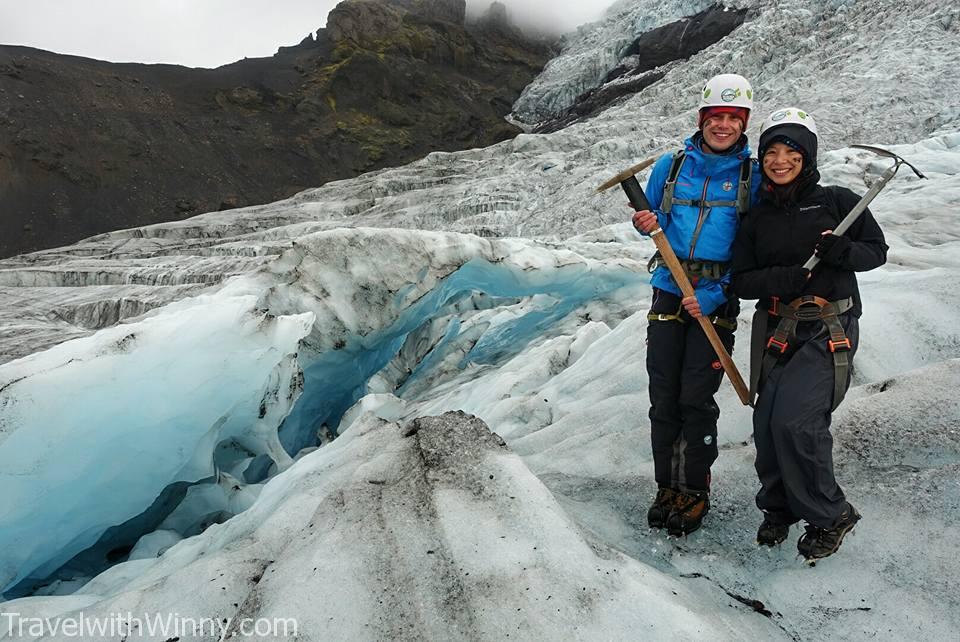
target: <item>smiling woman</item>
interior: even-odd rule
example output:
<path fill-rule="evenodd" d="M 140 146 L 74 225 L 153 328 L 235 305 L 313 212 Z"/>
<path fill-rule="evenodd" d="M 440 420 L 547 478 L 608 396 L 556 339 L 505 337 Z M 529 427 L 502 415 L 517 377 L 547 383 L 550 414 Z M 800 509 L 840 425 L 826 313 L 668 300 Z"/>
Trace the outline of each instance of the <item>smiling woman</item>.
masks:
<path fill-rule="evenodd" d="M 832 232 L 860 199 L 846 188 L 820 186 L 817 165 L 817 127 L 811 114 L 793 107 L 777 110 L 767 118 L 761 129 L 759 151 L 763 166 L 762 197 L 742 223 L 735 241 L 732 271 L 733 288 L 739 297 L 759 300 L 753 320 L 751 371 L 752 393 L 759 393 L 753 415 L 756 468 L 762 488 L 755 499 L 764 516 L 756 537 L 761 545 L 778 546 L 787 538 L 792 524 L 805 520 L 805 531 L 796 544 L 799 553 L 810 562 L 833 554 L 861 518 L 835 479 L 832 457 L 831 415 L 841 402 L 850 383 L 852 362 L 859 344 L 859 319 L 862 310 L 856 273 L 877 268 L 886 261 L 885 237 L 868 209 L 843 236 Z M 812 272 L 804 263 L 814 250 L 820 262 Z"/>

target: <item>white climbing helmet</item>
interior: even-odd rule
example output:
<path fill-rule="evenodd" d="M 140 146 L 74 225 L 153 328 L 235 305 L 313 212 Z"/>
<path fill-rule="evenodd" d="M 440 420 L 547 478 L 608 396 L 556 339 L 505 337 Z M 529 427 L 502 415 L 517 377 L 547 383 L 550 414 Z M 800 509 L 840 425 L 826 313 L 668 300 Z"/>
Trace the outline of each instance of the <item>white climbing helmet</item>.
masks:
<path fill-rule="evenodd" d="M 710 107 L 741 107 L 748 110 L 753 110 L 753 93 L 751 85 L 744 77 L 737 74 L 720 74 L 710 79 L 705 85 L 701 93 L 700 111 Z"/>
<path fill-rule="evenodd" d="M 770 145 L 779 140 L 803 153 L 807 159 L 810 166 L 815 167 L 817 163 L 818 147 L 818 134 L 815 120 L 807 111 L 794 107 L 788 107 L 775 111 L 765 119 L 761 127 L 758 149 L 759 158 L 763 157 Z"/>
<path fill-rule="evenodd" d="M 814 136 L 818 136 L 818 133 L 815 120 L 808 112 L 795 107 L 788 107 L 774 112 L 765 119 L 761 127 L 761 136 L 774 127 L 785 125 L 798 125 L 810 131 Z"/>

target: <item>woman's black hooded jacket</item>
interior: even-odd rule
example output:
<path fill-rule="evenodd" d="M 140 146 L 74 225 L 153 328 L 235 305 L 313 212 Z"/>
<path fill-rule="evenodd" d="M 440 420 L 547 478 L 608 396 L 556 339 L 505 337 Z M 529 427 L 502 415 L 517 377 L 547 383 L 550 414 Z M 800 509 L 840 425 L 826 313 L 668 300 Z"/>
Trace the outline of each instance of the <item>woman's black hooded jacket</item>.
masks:
<path fill-rule="evenodd" d="M 853 316 L 860 317 L 862 310 L 855 272 L 871 270 L 885 263 L 888 248 L 881 230 L 869 209 L 865 210 L 845 234 L 851 241 L 848 250 L 829 263 L 823 260 L 813 270 L 810 279 L 802 266 L 812 255 L 823 231 L 834 228 L 861 199 L 847 188 L 819 186 L 817 175 L 788 199 L 781 198 L 764 183 L 759 203 L 743 218 L 734 243 L 732 265 L 732 288 L 737 296 L 747 299 L 760 299 L 757 308 L 769 306 L 769 298 L 776 296 L 786 303 L 802 295 L 814 295 L 833 301 L 854 296 Z"/>

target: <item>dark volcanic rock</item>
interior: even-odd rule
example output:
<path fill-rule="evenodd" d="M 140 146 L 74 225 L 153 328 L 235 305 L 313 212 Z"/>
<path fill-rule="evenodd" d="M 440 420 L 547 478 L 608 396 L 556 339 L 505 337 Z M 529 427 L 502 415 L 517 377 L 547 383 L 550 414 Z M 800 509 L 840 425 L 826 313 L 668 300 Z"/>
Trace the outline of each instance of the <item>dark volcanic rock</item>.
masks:
<path fill-rule="evenodd" d="M 637 64 L 632 68 L 619 66 L 610 72 L 604 82 L 609 82 L 623 75 L 637 75 L 673 61 L 684 60 L 721 40 L 744 22 L 746 15 L 746 9 L 729 9 L 717 4 L 700 13 L 650 31 L 637 38 L 634 42 L 624 53 L 625 58 L 637 56 Z"/>
<path fill-rule="evenodd" d="M 491 28 L 500 29 L 507 29 L 511 27 L 507 9 L 503 3 L 499 2 L 493 2 L 489 7 L 485 13 L 481 15 L 478 21 L 479 22 Z"/>
<path fill-rule="evenodd" d="M 535 131 L 542 133 L 557 131 L 580 119 L 601 112 L 623 96 L 634 94 L 662 78 L 667 71 L 661 68 L 675 61 L 684 60 L 721 40 L 744 22 L 747 13 L 745 9 L 736 10 L 715 5 L 700 13 L 654 29 L 641 35 L 624 52 L 619 65 L 608 73 L 601 86 L 579 96 L 574 104 L 556 118 L 540 125 Z"/>
<path fill-rule="evenodd" d="M 464 0 L 347 0 L 330 12 L 328 27 L 269 58 L 244 60 L 212 70 L 165 65 L 115 64 L 20 47 L 0 45 L 0 253 L 0 257 L 71 243 L 93 234 L 281 199 L 304 189 L 383 167 L 407 163 L 435 150 L 449 151 L 492 144 L 519 132 L 503 120 L 515 99 L 551 56 L 549 44 L 523 38 L 516 31 L 464 25 Z"/>

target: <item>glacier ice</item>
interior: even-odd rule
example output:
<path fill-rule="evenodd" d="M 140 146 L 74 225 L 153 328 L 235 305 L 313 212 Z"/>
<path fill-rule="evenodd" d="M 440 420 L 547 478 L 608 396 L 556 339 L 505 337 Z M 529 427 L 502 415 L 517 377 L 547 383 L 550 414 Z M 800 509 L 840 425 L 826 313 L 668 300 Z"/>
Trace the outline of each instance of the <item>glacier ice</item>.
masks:
<path fill-rule="evenodd" d="M 266 268 L 226 282 L 217 293 L 172 303 L 123 324 L 0 367 L 2 373 L 27 363 L 64 361 L 79 347 L 93 354 L 135 331 L 139 324 L 179 319 L 186 325 L 190 310 L 210 323 L 206 310 L 222 310 L 221 299 L 267 318 L 285 319 L 303 315 L 314 321 L 300 326 L 295 350 L 304 373 L 323 364 L 322 354 L 370 352 L 369 359 L 336 395 L 345 436 L 363 430 L 372 413 L 390 422 L 460 408 L 480 415 L 559 497 L 565 511 L 635 558 L 656 568 L 681 568 L 686 573 L 702 573 L 705 566 L 724 577 L 723 584 L 747 583 L 769 602 L 795 605 L 796 595 L 744 575 L 739 547 L 733 559 L 716 553 L 732 535 L 721 526 L 715 537 L 705 534 L 694 548 L 706 559 L 678 557 L 674 546 L 639 535 L 622 516 L 635 509 L 637 486 L 647 484 L 648 454 L 642 429 L 646 404 L 643 338 L 648 291 L 642 271 L 650 251 L 623 223 L 579 235 L 562 244 L 397 230 L 338 230 L 300 236 Z M 931 361 L 960 357 L 960 332 L 949 304 L 957 238 L 948 222 L 957 203 L 956 179 L 960 172 L 960 139 L 954 133 L 893 149 L 930 171 L 925 183 L 906 175 L 893 181 L 872 206 L 891 240 L 891 264 L 860 279 L 865 298 L 864 337 L 898 336 L 897 342 L 864 344 L 858 356 L 857 383 L 889 379 Z M 718 492 L 737 494 L 746 514 L 735 512 L 737 525 L 750 521 L 751 464 L 741 443 L 749 439 L 749 416 L 724 386 Z M 205 536 L 238 529 L 236 518 L 168 548 L 159 558 L 138 555 L 135 565 L 121 564 L 82 589 L 84 595 L 124 592 L 158 577 L 145 562 L 196 565 Z M 875 158 L 856 150 L 825 151 L 820 167 L 829 180 L 864 192 L 865 182 L 880 169 Z M 256 504 L 269 512 L 286 503 L 286 480 L 296 464 L 267 483 Z M 545 336 L 534 322 L 568 296 L 582 297 L 575 309 L 557 316 Z M 312 386 L 305 376 L 297 408 L 327 403 L 327 388 Z M 219 462 L 238 480 L 256 459 L 240 450 Z M 924 592 L 899 596 L 932 620 L 938 612 Z M 277 399 L 279 378 L 266 374 L 256 400 Z M 198 448 L 208 466 L 195 477 L 211 474 L 217 443 Z M 860 502 L 882 511 L 880 495 L 867 495 Z M 930 324 L 915 324 L 912 310 L 919 304 Z M 135 514 L 156 495 L 154 489 L 130 510 Z M 338 444 L 344 437 L 296 460 L 301 462 Z M 257 562 L 239 564 L 238 571 L 256 575 Z M 938 387 L 948 389 L 955 370 L 946 370 Z M 880 583 L 873 570 L 860 570 L 867 583 Z M 771 560 L 770 574 L 781 578 L 780 561 Z M 733 356 L 745 370 L 746 352 L 738 349 Z M 862 415 L 851 400 L 851 421 Z M 316 428 L 308 411 L 302 425 Z M 298 420 L 295 412 L 285 415 L 292 427 Z M 284 380 L 296 373 L 287 362 Z M 482 358 L 463 364 L 470 352 Z M 178 339 L 189 339 L 188 333 L 172 332 Z M 923 468 L 930 477 L 941 469 Z M 204 517 L 198 507 L 187 514 Z M 740 320 L 748 328 L 748 312 Z"/>
<path fill-rule="evenodd" d="M 419 632 L 447 631 L 442 608 L 420 621 L 407 596 L 436 605 L 438 595 L 467 595 L 478 631 L 505 636 L 504 622 L 560 637 L 574 630 L 566 619 L 552 629 L 544 603 L 577 615 L 583 637 L 630 635 L 663 624 L 661 613 L 678 605 L 712 636 L 747 626 L 757 637 L 817 638 L 826 621 L 839 637 L 951 637 L 957 628 L 960 567 L 952 550 L 960 494 L 955 430 L 960 330 L 952 305 L 958 248 L 954 216 L 960 193 L 960 113 L 949 90 L 960 78 L 956 9 L 933 0 L 860 2 L 747 2 L 751 19 L 724 41 L 667 70 L 663 80 L 590 120 L 551 135 L 523 135 L 487 149 L 432 154 L 420 161 L 308 190 L 286 201 L 94 237 L 70 247 L 0 261 L 0 375 L 28 366 L 43 385 L 25 397 L 28 379 L 7 386 L 0 419 L 22 402 L 54 435 L 47 456 L 87 489 L 107 468 L 101 458 L 82 462 L 57 420 L 79 410 L 96 419 L 74 437 L 117 427 L 100 411 L 109 406 L 139 417 L 129 400 L 138 380 L 173 380 L 197 414 L 184 453 L 117 430 L 102 453 L 111 458 L 122 445 L 135 451 L 122 483 L 141 498 L 101 524 L 116 524 L 147 507 L 167 483 L 158 477 L 141 489 L 147 470 L 181 456 L 193 479 L 238 480 L 241 494 L 266 481 L 250 509 L 167 547 L 162 529 L 145 535 L 135 556 L 86 583 L 59 580 L 43 591 L 75 594 L 28 597 L 3 605 L 29 614 L 106 613 L 134 602 L 202 615 L 301 613 L 310 631 L 327 631 L 332 613 L 339 631 L 362 631 L 410 617 Z M 640 506 L 653 486 L 648 458 L 643 337 L 648 293 L 641 271 L 651 249 L 626 224 L 622 196 L 614 190 L 598 196 L 594 187 L 620 169 L 673 146 L 692 129 L 695 90 L 711 74 L 735 68 L 755 82 L 758 116 L 783 103 L 811 104 L 823 128 L 823 180 L 862 192 L 885 165 L 847 143 L 889 144 L 929 174 L 928 182 L 899 175 L 871 205 L 891 244 L 889 265 L 861 276 L 865 313 L 853 389 L 836 419 L 837 467 L 866 519 L 842 554 L 813 570 L 796 568 L 790 549 L 758 553 L 751 543 L 756 517 L 748 415 L 727 386 L 721 388 L 721 457 L 716 467 L 715 518 L 695 537 L 672 542 L 644 529 Z M 449 473 L 465 483 L 442 488 L 427 469 L 408 467 L 411 447 L 394 434 L 411 418 L 450 410 L 474 411 L 520 456 L 478 478 L 459 468 Z M 146 347 L 138 333 L 120 355 L 112 343 L 191 310 L 202 320 L 152 348 L 161 370 L 103 369 Z M 267 359 L 206 387 L 189 385 L 213 370 L 204 355 L 235 340 Z M 175 518 L 177 529 L 229 508 L 227 495 L 201 486 Z M 272 340 L 235 319 L 279 319 L 297 327 L 274 354 Z M 322 428 L 324 447 L 293 452 L 268 443 L 280 422 L 287 447 Z M 575 597 L 598 567 L 622 582 L 601 585 L 588 607 Z M 633 39 L 628 16 L 647 2 L 620 2 L 624 22 L 604 22 L 615 38 Z M 385 568 L 403 581 L 384 607 L 374 577 Z M 52 529 L 39 533 L 47 554 L 81 542 Z M 493 564 L 486 576 L 479 569 L 500 550 L 529 574 Z M 732 596 L 760 599 L 775 615 L 769 622 Z M 346 588 L 318 614 L 315 596 L 335 584 Z M 57 377 L 79 372 L 90 402 Z M 409 229 L 469 232 L 454 243 Z M 326 444 L 336 425 L 317 426 L 313 409 L 340 424 L 341 436 Z M 163 395 L 139 395 L 148 411 L 163 405 Z M 213 327 L 223 304 L 238 316 Z M 513 525 L 501 550 L 494 530 Z M 334 230 L 362 226 L 381 228 L 380 234 Z M 542 243 L 494 238 L 509 235 L 540 237 Z M 0 453 L 17 434 L 4 425 Z M 452 277 L 471 260 L 490 264 Z M 547 603 L 538 588 L 563 586 Z M 746 370 L 743 340 L 733 357 Z M 36 506 L 48 521 L 60 507 Z M 226 409 L 239 421 L 216 426 Z M 473 286 L 496 289 L 501 295 L 477 295 Z M 409 253 L 425 256 L 411 273 Z M 529 577 L 531 592 L 511 588 Z M 365 278 L 388 287 L 361 289 Z M 419 471 L 400 484 L 399 470 Z M 565 313 L 564 300 L 585 297 Z M 746 310 L 739 336 L 750 334 Z M 507 598 L 524 612 L 504 611 Z M 646 599 L 656 608 L 633 612 Z"/>
<path fill-rule="evenodd" d="M 526 638 L 627 639 L 641 631 L 657 638 L 680 634 L 694 638 L 706 629 L 727 638 L 742 635 L 765 639 L 778 636 L 777 626 L 746 608 L 730 608 L 727 594 L 709 583 L 689 582 L 640 563 L 600 543 L 575 524 L 547 488 L 477 420 L 458 412 L 435 419 L 423 419 L 405 428 L 366 414 L 332 444 L 308 455 L 266 485 L 259 500 L 248 512 L 175 545 L 159 558 L 137 560 L 114 566 L 75 595 L 61 598 L 90 618 L 131 610 L 136 614 L 149 603 L 184 617 L 295 617 L 301 639 L 505 639 L 508 635 Z M 9 601 L 4 608 L 29 616 L 52 611 L 42 597 Z"/>
<path fill-rule="evenodd" d="M 526 342 L 583 303 L 638 280 L 638 263 L 619 259 L 598 262 L 565 250 L 517 240 L 481 239 L 465 235 L 373 229 L 331 231 L 304 237 L 272 267 L 273 277 L 286 285 L 268 288 L 259 303 L 279 315 L 309 309 L 316 317 L 313 331 L 303 344 L 313 355 L 304 358 L 304 395 L 282 425 L 280 438 L 292 453 L 312 443 L 320 426 L 335 428 L 343 412 L 366 393 L 366 382 L 385 367 L 401 349 L 410 333 L 448 306 L 475 292 L 494 297 L 526 297 L 542 294 L 541 305 L 529 304 L 514 318 L 493 319 L 457 365 L 482 364 L 519 350 Z M 454 323 L 446 342 L 452 342 L 458 331 Z M 432 359 L 444 352 L 441 346 Z"/>
<path fill-rule="evenodd" d="M 282 417 L 296 400 L 289 382 L 297 373 L 295 355 L 300 340 L 309 332 L 313 318 L 309 312 L 275 318 L 255 309 L 253 296 L 213 296 L 172 305 L 139 322 L 116 326 L 0 366 L 0 475 L 3 489 L 0 504 L 5 526 L 0 531 L 0 583 L 6 589 L 32 572 L 43 576 L 97 540 L 106 529 L 142 512 L 167 485 L 178 480 L 194 481 L 213 474 L 213 450 L 219 441 L 233 437 L 246 443 L 251 450 L 289 461 L 273 432 L 257 422 L 261 411 Z"/>
<path fill-rule="evenodd" d="M 626 4 L 615 5 L 609 9 L 605 18 L 566 37 L 561 53 L 550 61 L 534 81 L 525 88 L 513 107 L 513 116 L 523 123 L 533 124 L 556 116 L 572 104 L 579 95 L 600 85 L 604 77 L 621 61 L 623 54 L 640 34 L 687 16 L 694 15 L 715 4 L 714 0 L 642 0 Z"/>
<path fill-rule="evenodd" d="M 321 425 L 336 430 L 343 413 L 366 393 L 366 382 L 396 356 L 408 335 L 426 319 L 472 295 L 529 299 L 531 303 L 489 321 L 455 367 L 492 363 L 516 352 L 578 306 L 639 280 L 639 263 L 618 259 L 599 261 L 523 240 L 487 240 L 456 234 L 363 229 L 322 232 L 304 237 L 265 271 L 234 282 L 220 292 L 168 305 L 142 319 L 0 366 L 0 470 L 5 514 L 17 525 L 0 535 L 0 564 L 6 589 L 29 575 L 42 577 L 94 542 L 109 527 L 134 517 L 169 484 L 217 475 L 220 484 L 195 486 L 159 527 L 188 536 L 249 506 L 256 490 L 220 467 L 242 477 L 254 456 L 267 454 L 281 471 L 293 463 L 290 454 L 316 444 Z M 226 441 L 238 445 L 235 455 L 213 454 Z M 109 490 L 116 481 L 131 478 L 121 494 Z M 54 402 L 42 390 L 63 390 Z M 444 332 L 452 342 L 458 326 Z M 115 499 L 105 505 L 100 498 L 107 493 Z M 94 459 L 76 453 L 99 453 Z M 46 496 L 41 506 L 31 499 Z"/>

